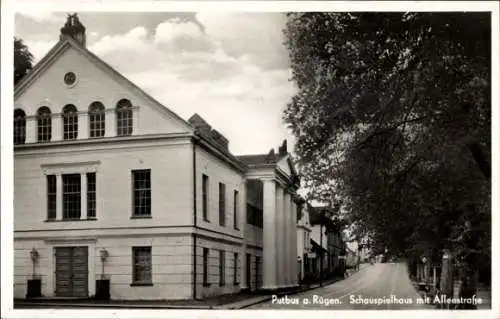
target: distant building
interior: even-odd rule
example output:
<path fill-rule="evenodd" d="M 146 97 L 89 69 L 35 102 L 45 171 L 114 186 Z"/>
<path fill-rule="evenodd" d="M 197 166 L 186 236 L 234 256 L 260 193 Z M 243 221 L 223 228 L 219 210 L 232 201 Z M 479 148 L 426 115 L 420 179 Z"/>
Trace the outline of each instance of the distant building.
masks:
<path fill-rule="evenodd" d="M 323 276 L 328 277 L 340 274 L 343 274 L 344 266 L 343 257 L 345 254 L 345 243 L 343 239 L 341 226 L 333 217 L 332 208 L 321 206 L 314 207 L 310 206 L 310 222 L 312 227 L 311 236 L 313 247 L 318 254 L 319 261 L 314 261 L 319 273 L 321 263 Z"/>

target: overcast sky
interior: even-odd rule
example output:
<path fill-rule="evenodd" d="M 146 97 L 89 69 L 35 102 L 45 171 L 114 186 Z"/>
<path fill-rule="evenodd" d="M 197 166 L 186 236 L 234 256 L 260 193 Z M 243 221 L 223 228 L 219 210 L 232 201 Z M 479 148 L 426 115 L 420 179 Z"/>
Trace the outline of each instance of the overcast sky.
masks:
<path fill-rule="evenodd" d="M 84 13 L 79 14 L 80 20 L 86 27 L 88 48 L 159 101 L 187 120 L 193 113 L 198 113 L 230 140 L 229 148 L 236 155 L 245 154 L 267 153 L 271 148 L 279 146 L 284 138 L 288 139 L 289 145 L 293 146 L 294 142 L 282 120 L 283 111 L 294 92 L 293 83 L 289 81 L 290 73 L 287 52 L 283 45 L 282 29 L 285 23 L 284 15 L 277 13 L 115 13 Z M 59 39 L 60 30 L 66 19 L 66 13 L 32 12 L 16 14 L 15 35 L 23 39 L 38 62 Z"/>

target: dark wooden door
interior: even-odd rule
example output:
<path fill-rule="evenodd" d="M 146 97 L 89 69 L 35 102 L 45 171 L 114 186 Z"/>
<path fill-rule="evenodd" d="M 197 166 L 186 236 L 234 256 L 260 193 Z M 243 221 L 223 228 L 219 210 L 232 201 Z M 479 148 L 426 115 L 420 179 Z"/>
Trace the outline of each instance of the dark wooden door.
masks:
<path fill-rule="evenodd" d="M 78 247 L 56 247 L 56 296 L 63 297 L 88 297 L 88 247 L 84 246 Z"/>
<path fill-rule="evenodd" d="M 72 284 L 71 286 L 72 278 L 72 269 L 71 265 L 72 255 L 72 247 L 59 247 L 55 249 L 56 264 L 55 271 L 56 281 L 56 285 L 55 290 L 56 296 L 61 297 L 72 297 Z"/>
<path fill-rule="evenodd" d="M 74 297 L 88 297 L 88 247 L 74 247 L 72 253 L 73 251 L 72 270 L 72 292 Z"/>

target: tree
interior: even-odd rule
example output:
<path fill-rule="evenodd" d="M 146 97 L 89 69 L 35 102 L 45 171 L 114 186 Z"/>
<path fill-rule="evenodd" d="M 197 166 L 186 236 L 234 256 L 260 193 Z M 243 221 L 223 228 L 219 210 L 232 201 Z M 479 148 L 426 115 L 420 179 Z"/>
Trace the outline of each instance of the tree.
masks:
<path fill-rule="evenodd" d="M 385 246 L 394 254 L 404 253 L 409 259 L 418 260 L 422 254 L 437 256 L 440 248 L 457 248 L 456 235 L 462 231 L 464 223 L 474 221 L 476 237 L 460 244 L 470 253 L 474 244 L 480 244 L 485 249 L 469 261 L 468 267 L 478 267 L 479 260 L 490 260 L 491 214 L 489 205 L 491 190 L 490 180 L 491 128 L 491 51 L 490 14 L 484 13 L 289 13 L 285 33 L 293 74 L 298 91 L 286 108 L 284 118 L 297 140 L 295 151 L 304 182 L 313 198 L 329 198 L 341 201 L 345 219 L 357 226 L 359 235 L 371 233 L 373 245 L 379 249 Z"/>
<path fill-rule="evenodd" d="M 14 37 L 14 86 L 32 69 L 33 65 L 32 66 L 33 60 L 33 56 L 28 47 L 24 44 L 23 40 L 18 38 Z"/>

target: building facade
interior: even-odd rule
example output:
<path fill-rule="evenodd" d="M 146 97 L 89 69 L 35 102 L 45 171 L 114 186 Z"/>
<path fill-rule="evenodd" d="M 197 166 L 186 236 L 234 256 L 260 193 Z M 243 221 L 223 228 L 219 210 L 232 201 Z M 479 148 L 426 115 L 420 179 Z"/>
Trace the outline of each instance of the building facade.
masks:
<path fill-rule="evenodd" d="M 85 28 L 73 14 L 61 30 L 60 40 L 14 89 L 14 298 L 26 298 L 30 283 L 38 283 L 40 292 L 30 295 L 48 297 L 94 297 L 106 285 L 111 299 L 191 299 L 255 289 L 273 290 L 297 285 L 296 228 L 298 179 L 284 142 L 277 153 L 235 157 L 228 149 L 228 140 L 195 113 L 187 122 L 161 104 L 112 68 L 85 47 Z"/>
<path fill-rule="evenodd" d="M 346 247 L 342 231 L 342 226 L 334 216 L 334 214 L 331 208 L 323 206 L 319 206 L 310 208 L 311 237 L 314 245 L 317 245 L 316 251 L 318 252 L 319 261 L 315 263 L 321 273 L 324 278 L 329 278 L 343 275 L 345 268 L 345 255 Z M 320 265 L 322 265 L 322 269 L 320 270 Z"/>

